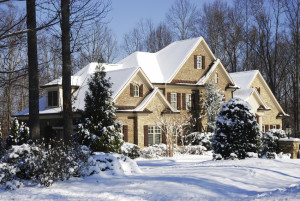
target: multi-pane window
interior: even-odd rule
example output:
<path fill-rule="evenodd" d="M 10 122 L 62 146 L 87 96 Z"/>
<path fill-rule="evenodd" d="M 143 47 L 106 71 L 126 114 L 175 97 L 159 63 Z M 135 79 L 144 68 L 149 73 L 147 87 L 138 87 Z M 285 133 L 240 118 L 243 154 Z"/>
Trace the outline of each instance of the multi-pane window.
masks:
<path fill-rule="evenodd" d="M 171 105 L 173 108 L 177 108 L 177 94 L 175 93 L 171 93 Z"/>
<path fill-rule="evenodd" d="M 50 107 L 54 106 L 58 106 L 58 91 L 49 91 L 48 94 L 48 106 Z"/>
<path fill-rule="evenodd" d="M 186 108 L 188 111 L 191 107 L 191 96 L 193 95 L 189 94 L 186 94 Z"/>
<path fill-rule="evenodd" d="M 134 97 L 139 97 L 139 86 L 138 85 L 134 85 Z"/>
<path fill-rule="evenodd" d="M 197 56 L 197 69 L 202 69 L 202 56 Z"/>
<path fill-rule="evenodd" d="M 162 143 L 161 142 L 161 129 L 157 126 L 148 126 L 148 141 L 149 145 L 158 144 Z"/>

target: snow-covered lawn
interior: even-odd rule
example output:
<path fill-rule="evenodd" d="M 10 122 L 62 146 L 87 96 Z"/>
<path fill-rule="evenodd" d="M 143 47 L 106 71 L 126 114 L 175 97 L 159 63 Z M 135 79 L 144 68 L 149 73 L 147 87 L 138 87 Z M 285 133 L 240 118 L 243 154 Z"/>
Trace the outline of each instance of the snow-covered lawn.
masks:
<path fill-rule="evenodd" d="M 217 161 L 212 161 L 210 155 L 204 156 L 181 155 L 173 158 L 165 158 L 152 160 L 140 159 L 136 160 L 143 173 L 124 176 L 92 176 L 84 178 L 73 178 L 68 181 L 54 183 L 50 188 L 38 186 L 26 186 L 15 191 L 6 191 L 0 190 L 0 199 L 3 200 L 108 200 L 242 200 L 300 200 L 300 159 L 280 159 L 276 160 L 262 159 L 256 159 Z"/>

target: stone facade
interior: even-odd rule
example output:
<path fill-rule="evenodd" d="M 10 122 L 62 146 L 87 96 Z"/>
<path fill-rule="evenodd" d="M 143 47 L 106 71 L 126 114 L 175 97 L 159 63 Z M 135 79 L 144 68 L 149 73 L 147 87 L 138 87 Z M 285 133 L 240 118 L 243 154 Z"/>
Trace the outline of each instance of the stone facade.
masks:
<path fill-rule="evenodd" d="M 290 139 L 283 139 L 279 140 L 279 145 L 280 151 L 286 154 L 287 153 L 291 154 L 291 158 L 294 159 L 295 159 L 299 158 L 299 153 L 300 139 L 292 138 Z"/>

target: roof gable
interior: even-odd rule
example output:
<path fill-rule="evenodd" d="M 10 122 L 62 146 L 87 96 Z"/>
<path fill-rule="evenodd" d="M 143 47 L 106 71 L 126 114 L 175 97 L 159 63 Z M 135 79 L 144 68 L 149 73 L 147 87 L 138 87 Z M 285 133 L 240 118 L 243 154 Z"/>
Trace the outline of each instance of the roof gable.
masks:
<path fill-rule="evenodd" d="M 116 63 L 124 68 L 135 67 L 141 67 L 148 77 L 152 83 L 167 83 L 171 82 L 174 77 L 195 49 L 200 44 L 207 53 L 212 60 L 216 59 L 215 57 L 202 37 L 197 37 L 199 38 L 195 38 L 179 41 L 174 42 L 169 45 L 161 50 L 155 53 L 140 52 L 136 52 Z"/>
<path fill-rule="evenodd" d="M 236 84 L 228 73 L 219 59 L 217 59 L 206 73 L 197 83 L 197 85 L 203 85 L 207 83 L 211 78 L 211 75 L 212 77 L 214 71 L 217 69 L 221 72 L 224 77 L 229 83 L 232 87 L 237 87 Z"/>

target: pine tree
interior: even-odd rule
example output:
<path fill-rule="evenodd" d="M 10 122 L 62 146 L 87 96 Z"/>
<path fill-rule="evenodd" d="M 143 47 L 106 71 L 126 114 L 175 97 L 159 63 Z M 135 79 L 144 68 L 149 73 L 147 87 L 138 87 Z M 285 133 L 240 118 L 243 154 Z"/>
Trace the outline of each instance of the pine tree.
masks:
<path fill-rule="evenodd" d="M 17 144 L 20 145 L 25 144 L 23 143 L 28 143 L 30 132 L 29 134 L 29 129 L 22 121 L 21 124 L 19 127 L 19 133 L 17 139 Z"/>
<path fill-rule="evenodd" d="M 115 113 L 116 111 L 112 97 L 112 93 L 111 89 L 112 83 L 110 82 L 110 78 L 106 78 L 106 73 L 103 66 L 97 66 L 94 74 L 89 81 L 89 90 L 86 94 L 85 99 L 85 110 L 83 113 L 84 122 L 84 126 L 90 133 L 95 135 L 93 142 L 90 146 L 92 151 L 113 152 L 120 152 L 122 144 L 123 144 L 122 135 L 120 132 L 121 125 L 119 123 L 115 123 L 116 117 Z"/>
<path fill-rule="evenodd" d="M 6 139 L 6 146 L 5 144 L 6 149 L 12 148 L 10 147 L 13 145 L 17 145 L 17 139 L 19 135 L 19 122 L 17 118 L 14 118 L 12 122 L 11 127 L 9 131 L 9 134 Z"/>
<path fill-rule="evenodd" d="M 222 100 L 223 96 L 220 91 L 214 83 L 215 82 L 211 81 L 205 87 L 205 106 L 207 114 L 207 131 L 213 133 L 215 129 L 216 121 L 218 114 L 218 113 L 222 106 Z"/>
<path fill-rule="evenodd" d="M 261 136 L 258 125 L 256 120 L 255 115 L 252 110 L 250 105 L 246 102 L 238 98 L 233 98 L 223 105 L 216 122 L 216 126 L 215 133 L 213 137 L 212 147 L 215 154 L 221 154 L 224 159 L 229 158 L 231 153 L 236 154 L 238 158 L 242 159 L 246 157 L 246 152 L 253 152 L 258 153 L 260 149 L 261 145 Z"/>

